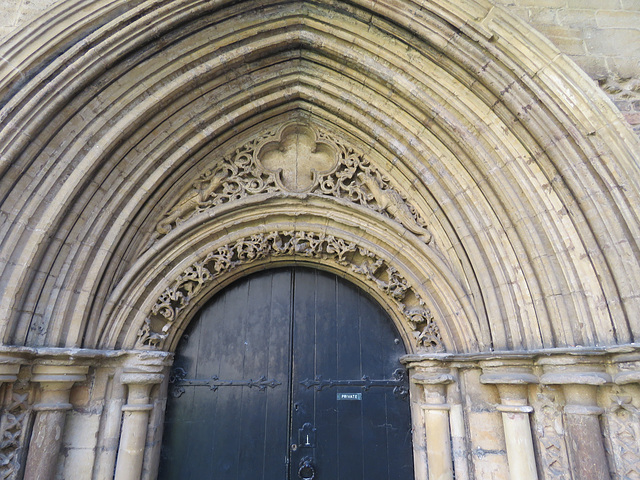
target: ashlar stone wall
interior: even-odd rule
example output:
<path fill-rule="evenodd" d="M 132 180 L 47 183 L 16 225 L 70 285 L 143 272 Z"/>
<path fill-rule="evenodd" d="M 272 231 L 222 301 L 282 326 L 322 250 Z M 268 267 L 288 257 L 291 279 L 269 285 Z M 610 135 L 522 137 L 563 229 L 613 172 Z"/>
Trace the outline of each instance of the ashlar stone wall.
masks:
<path fill-rule="evenodd" d="M 606 91 L 636 132 L 640 134 L 640 0 L 492 0 L 527 22 L 546 36 L 562 52 L 573 60 Z"/>

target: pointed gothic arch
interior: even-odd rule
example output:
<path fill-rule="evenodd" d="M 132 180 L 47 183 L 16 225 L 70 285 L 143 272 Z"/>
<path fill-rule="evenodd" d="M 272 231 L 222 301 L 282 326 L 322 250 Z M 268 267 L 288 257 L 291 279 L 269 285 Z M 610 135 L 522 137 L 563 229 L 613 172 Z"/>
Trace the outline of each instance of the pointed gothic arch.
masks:
<path fill-rule="evenodd" d="M 453 354 L 462 362 L 498 351 L 534 356 L 542 350 L 622 346 L 633 350 L 639 337 L 640 203 L 638 141 L 614 107 L 590 80 L 534 30 L 486 0 L 470 1 L 461 6 L 438 0 L 280 2 L 172 0 L 67 0 L 0 46 L 0 221 L 0 334 L 16 365 L 38 363 L 40 347 L 104 352 L 145 349 L 147 360 L 170 350 L 196 307 L 236 276 L 268 262 L 307 262 L 345 274 L 372 293 L 391 313 L 412 353 L 438 362 L 439 375 Z M 335 175 L 338 162 L 314 171 L 303 186 L 277 176 L 278 167 L 243 171 L 244 179 L 267 180 L 271 187 L 235 197 L 232 191 L 219 192 L 229 172 L 212 182 L 221 165 L 252 141 L 270 132 L 272 144 L 282 140 L 283 129 L 292 124 L 331 136 L 375 171 L 353 170 L 338 195 L 314 189 L 318 177 Z M 212 274 L 211 254 L 249 242 L 260 243 L 254 262 L 228 257 L 234 268 Z M 171 287 L 190 298 L 176 321 L 166 322 L 155 306 Z M 198 264 L 216 278 L 191 291 L 180 290 L 181 278 Z M 437 330 L 444 354 L 417 343 L 426 326 Z M 409 286 L 394 298 L 387 266 Z M 337 257 L 329 238 L 352 247 L 347 257 Z M 366 259 L 378 261 L 381 270 L 363 274 Z M 225 197 L 219 203 L 182 211 L 186 201 L 204 204 Z M 116 460 L 105 453 L 98 470 Z M 419 401 L 426 401 L 425 393 L 415 386 Z M 64 349 L 50 355 L 76 355 Z M 353 192 L 367 198 L 353 202 Z"/>

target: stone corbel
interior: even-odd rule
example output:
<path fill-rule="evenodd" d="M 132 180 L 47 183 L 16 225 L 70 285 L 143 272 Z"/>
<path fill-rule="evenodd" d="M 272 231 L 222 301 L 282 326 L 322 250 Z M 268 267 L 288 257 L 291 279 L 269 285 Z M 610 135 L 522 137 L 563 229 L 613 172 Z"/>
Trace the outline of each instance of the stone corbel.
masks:
<path fill-rule="evenodd" d="M 85 381 L 89 366 L 49 365 L 33 365 L 31 381 L 40 384 L 40 401 L 34 405 L 33 409 L 36 413 L 35 421 L 31 437 L 24 478 L 46 480 L 55 478 L 57 462 L 63 436 L 67 411 L 73 407 L 69 402 L 71 388 L 77 382 Z"/>
<path fill-rule="evenodd" d="M 530 384 L 538 384 L 538 379 L 527 365 L 509 364 L 489 362 L 483 365 L 483 373 L 480 377 L 481 383 L 496 386 L 502 403 L 496 409 L 501 412 L 502 416 L 510 478 L 514 480 L 534 480 L 538 479 L 533 441 L 529 415 L 534 410 L 528 403 L 528 389 Z"/>
<path fill-rule="evenodd" d="M 427 455 L 428 464 L 429 480 L 454 480 L 449 412 L 450 408 L 446 398 L 446 387 L 455 381 L 453 375 L 446 373 L 430 373 L 420 372 L 412 375 L 412 383 L 422 386 L 424 393 L 424 402 L 421 406 L 425 423 Z"/>
<path fill-rule="evenodd" d="M 640 384 L 640 370 L 635 371 L 625 371 L 617 373 L 614 377 L 613 380 L 616 385 L 639 384 Z"/>
<path fill-rule="evenodd" d="M 123 414 L 122 427 L 115 471 L 115 480 L 139 480 L 141 475 L 144 457 L 150 412 L 154 408 L 149 397 L 153 386 L 162 382 L 164 378 L 164 374 L 135 371 L 130 371 L 122 374 L 120 378 L 121 383 L 127 385 L 128 389 L 127 403 L 122 407 Z"/>
<path fill-rule="evenodd" d="M 541 378 L 541 384 L 561 386 L 565 399 L 564 415 L 567 429 L 571 442 L 568 446 L 575 478 L 595 478 L 605 480 L 611 480 L 599 417 L 605 411 L 597 403 L 598 386 L 613 382 L 610 376 L 603 371 L 598 371 L 598 367 L 594 365 L 585 366 L 565 366 L 545 368 L 546 373 Z"/>

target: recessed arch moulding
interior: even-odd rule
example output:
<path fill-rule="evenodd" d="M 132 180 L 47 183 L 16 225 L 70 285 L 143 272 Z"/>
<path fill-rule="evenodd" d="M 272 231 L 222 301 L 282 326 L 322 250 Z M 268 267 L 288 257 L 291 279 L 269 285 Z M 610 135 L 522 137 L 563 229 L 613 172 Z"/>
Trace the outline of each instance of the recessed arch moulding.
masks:
<path fill-rule="evenodd" d="M 640 286 L 640 144 L 619 113 L 594 83 L 534 30 L 487 1 L 406 0 L 334 1 L 66 0 L 0 46 L 0 300 L 1 370 L 7 412 L 25 420 L 11 427 L 12 439 L 29 426 L 32 399 L 48 409 L 74 409 L 65 434 L 42 449 L 35 440 L 24 463 L 20 451 L 29 439 L 0 448 L 7 461 L 0 471 L 59 472 L 74 478 L 153 478 L 157 467 L 171 353 L 196 309 L 237 277 L 271 266 L 306 264 L 336 272 L 368 291 L 389 313 L 405 342 L 410 373 L 416 478 L 482 478 L 535 478 L 536 469 L 568 478 L 605 478 L 610 470 L 626 476 L 640 461 L 619 439 L 637 447 L 638 426 L 624 416 L 638 409 Z M 66 414 L 35 414 L 36 431 L 64 431 Z M 526 466 L 528 477 L 509 469 Z M 573 421 L 588 414 L 593 422 Z"/>
<path fill-rule="evenodd" d="M 483 2 L 468 2 L 463 10 L 444 2 L 285 2 L 275 5 L 262 2 L 93 2 L 94 15 L 80 17 L 84 3 L 69 1 L 11 40 L 2 50 L 8 66 L 2 78 L 2 297 L 0 307 L 4 343 L 20 345 L 115 347 L 134 340 L 131 333 L 116 333 L 115 328 L 144 328 L 142 304 L 133 302 L 129 314 L 122 313 L 123 286 L 141 272 L 141 258 L 163 258 L 169 273 L 180 275 L 187 262 L 186 246 L 171 232 L 154 244 L 151 238 L 169 211 L 175 208 L 202 174 L 251 137 L 294 121 L 321 126 L 357 150 L 391 183 L 363 174 L 352 180 L 371 196 L 376 207 L 361 218 L 363 231 L 389 227 L 400 243 L 383 261 L 389 264 L 406 247 L 420 254 L 403 274 L 418 289 L 453 351 L 500 350 L 629 343 L 637 338 L 638 230 L 637 141 L 602 94 L 571 64 L 539 36 L 501 10 Z M 265 203 L 226 203 L 227 215 L 266 207 L 277 198 L 291 207 L 280 215 L 301 216 L 317 200 L 291 169 L 284 169 Z M 230 233 L 217 230 L 217 213 L 183 231 L 210 233 L 212 243 Z M 321 209 L 324 213 L 367 210 L 367 205 L 337 198 Z M 392 190 L 407 203 L 417 226 L 407 223 L 389 201 Z M 319 215 L 306 218 L 312 232 L 331 234 L 330 220 Z M 175 258 L 157 248 L 176 238 Z M 274 172 L 283 167 L 265 160 L 264 167 Z M 317 168 L 318 176 L 334 167 Z"/>
<path fill-rule="evenodd" d="M 408 351 L 477 350 L 476 334 L 482 337 L 482 330 L 465 293 L 443 255 L 431 246 L 432 236 L 419 212 L 401 191 L 396 179 L 389 176 L 359 148 L 337 137 L 305 115 L 293 114 L 297 118 L 269 128 L 262 124 L 239 145 L 226 145 L 222 152 L 215 151 L 203 160 L 200 175 L 193 179 L 164 213 L 147 239 L 141 255 L 112 296 L 101 323 L 110 326 L 98 343 L 108 348 L 173 348 L 187 322 L 203 302 L 230 281 L 251 270 L 273 266 L 305 263 L 339 272 L 369 290 L 387 309 L 404 335 Z M 467 323 L 458 323 L 457 318 L 473 318 L 474 333 L 469 335 Z M 435 321 L 436 317 L 447 318 L 447 322 Z M 449 329 L 454 328 L 443 336 L 441 328 Z"/>

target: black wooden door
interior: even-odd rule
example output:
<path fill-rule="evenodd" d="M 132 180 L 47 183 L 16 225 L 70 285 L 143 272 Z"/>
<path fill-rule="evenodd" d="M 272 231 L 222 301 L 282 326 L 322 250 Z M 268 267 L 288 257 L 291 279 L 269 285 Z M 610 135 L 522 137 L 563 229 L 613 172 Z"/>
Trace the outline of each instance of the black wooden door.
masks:
<path fill-rule="evenodd" d="M 321 480 L 408 480 L 413 478 L 410 416 L 405 381 L 398 359 L 404 352 L 393 325 L 385 312 L 361 290 L 335 275 L 311 269 L 293 268 L 264 271 L 245 278 L 228 287 L 202 309 L 199 317 L 192 322 L 177 351 L 167 408 L 159 479 L 274 480 L 296 480 L 302 478 Z"/>

